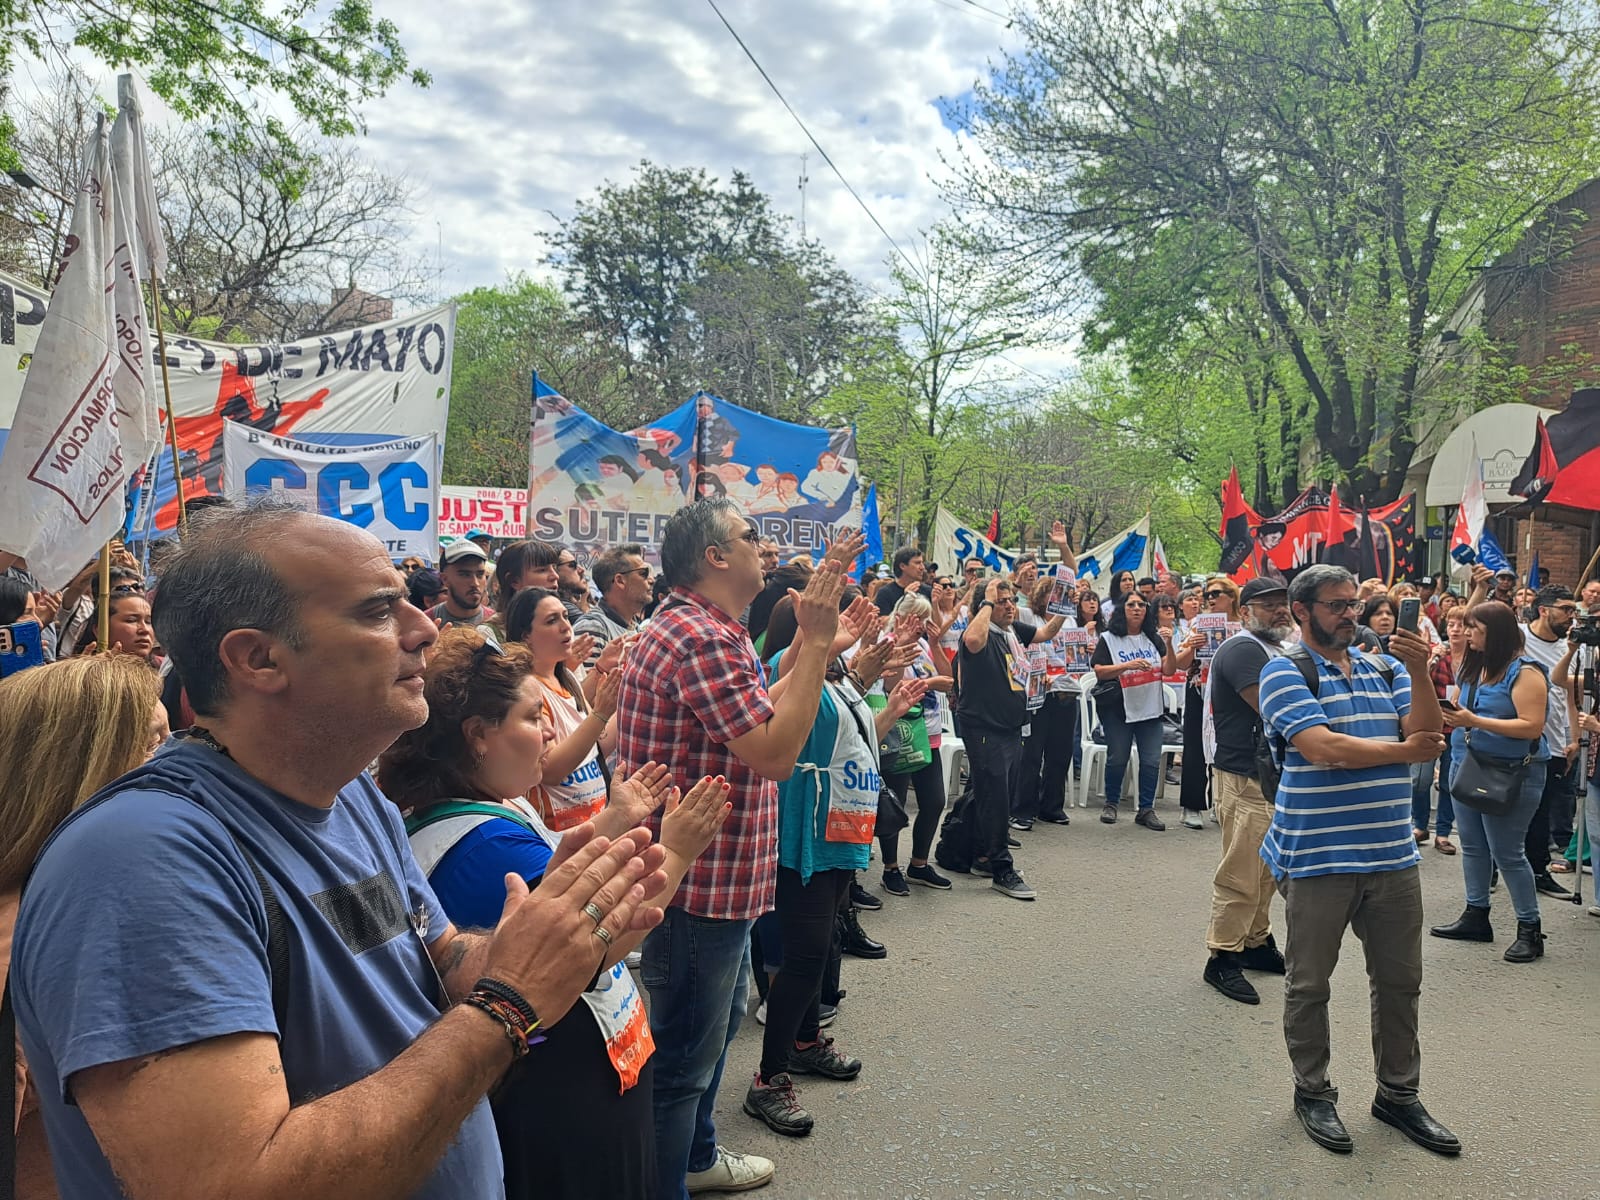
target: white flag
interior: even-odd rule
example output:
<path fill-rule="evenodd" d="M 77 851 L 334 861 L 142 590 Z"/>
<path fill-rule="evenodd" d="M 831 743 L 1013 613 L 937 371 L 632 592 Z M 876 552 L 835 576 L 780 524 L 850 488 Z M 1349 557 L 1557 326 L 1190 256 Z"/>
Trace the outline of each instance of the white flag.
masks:
<path fill-rule="evenodd" d="M 121 200 L 111 153 L 109 124 L 101 113 L 86 148 L 67 245 L 0 465 L 0 547 L 26 558 L 30 571 L 47 587 L 60 588 L 122 528 L 126 482 L 151 448 L 153 413 L 144 309 L 128 222 L 119 215 Z"/>
<path fill-rule="evenodd" d="M 137 91 L 132 74 L 123 74 L 118 77 L 118 115 L 112 130 L 112 151 L 116 173 L 131 217 L 131 227 L 138 253 L 137 264 L 140 278 L 148 280 L 152 275 L 165 276 L 167 272 L 168 254 L 158 215 L 153 179 Z"/>
<path fill-rule="evenodd" d="M 131 75 L 119 76 L 119 113 L 110 135 L 112 175 L 115 182 L 114 231 L 115 280 L 113 294 L 113 319 L 121 352 L 116 384 L 122 441 L 131 472 L 148 460 L 162 441 L 161 409 L 155 380 L 154 345 L 147 318 L 142 283 L 149 275 L 151 266 L 164 273 L 168 256 L 156 213 L 154 189 L 139 107 Z"/>

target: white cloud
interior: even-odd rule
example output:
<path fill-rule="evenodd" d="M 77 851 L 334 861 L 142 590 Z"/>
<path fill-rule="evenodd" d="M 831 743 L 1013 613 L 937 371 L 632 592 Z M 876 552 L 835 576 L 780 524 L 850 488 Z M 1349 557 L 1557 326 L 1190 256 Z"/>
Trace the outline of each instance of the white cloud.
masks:
<path fill-rule="evenodd" d="M 549 1 L 490 12 L 421 0 L 388 0 L 380 9 L 397 23 L 414 62 L 434 74 L 431 89 L 398 91 L 369 109 L 369 147 L 390 171 L 404 172 L 420 185 L 416 239 L 430 258 L 442 230 L 445 291 L 498 282 L 508 270 L 536 270 L 546 248 L 539 236 L 606 180 L 625 181 L 640 158 L 675 167 L 704 167 L 720 178 L 744 169 L 783 213 L 799 219 L 801 155 L 812 147 L 706 4 L 694 0 Z M 720 6 L 790 102 L 894 238 L 906 247 L 949 212 L 932 177 L 957 143 L 932 102 L 964 93 L 982 76 L 1010 33 L 997 21 L 958 0 L 878 0 L 869 6 L 835 0 L 727 0 Z M 813 150 L 806 199 L 807 230 L 856 276 L 881 287 L 892 248 Z"/>

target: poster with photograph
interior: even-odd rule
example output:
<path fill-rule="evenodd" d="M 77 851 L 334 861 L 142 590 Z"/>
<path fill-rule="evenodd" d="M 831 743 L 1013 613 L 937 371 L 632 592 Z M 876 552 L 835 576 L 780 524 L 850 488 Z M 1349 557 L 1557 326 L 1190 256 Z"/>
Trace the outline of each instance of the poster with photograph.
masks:
<path fill-rule="evenodd" d="M 1061 615 L 1069 617 L 1074 616 L 1076 589 L 1076 577 L 1071 575 L 1057 575 L 1053 577 L 1052 588 L 1046 610 L 1048 615 Z"/>
<path fill-rule="evenodd" d="M 1202 613 L 1193 618 L 1190 623 L 1190 631 L 1204 633 L 1206 640 L 1197 650 L 1197 659 L 1202 662 L 1209 662 L 1223 642 L 1230 634 L 1231 628 L 1238 628 L 1222 613 Z"/>
<path fill-rule="evenodd" d="M 1082 629 L 1065 628 L 1056 635 L 1062 646 L 1066 674 L 1077 676 L 1092 670 L 1091 661 L 1097 639 L 1096 635 L 1091 631 Z"/>
<path fill-rule="evenodd" d="M 1048 687 L 1048 664 L 1046 651 L 1044 645 L 1035 645 L 1028 648 L 1026 652 L 1028 670 L 1026 684 L 1026 704 L 1028 711 L 1036 710 L 1043 705 Z"/>

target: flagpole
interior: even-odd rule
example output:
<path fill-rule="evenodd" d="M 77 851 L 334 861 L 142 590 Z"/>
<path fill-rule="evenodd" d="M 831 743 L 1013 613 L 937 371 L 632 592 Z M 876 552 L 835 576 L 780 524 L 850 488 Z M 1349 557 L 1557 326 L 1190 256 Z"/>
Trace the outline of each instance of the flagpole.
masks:
<path fill-rule="evenodd" d="M 107 541 L 101 547 L 99 558 L 97 588 L 97 647 L 101 653 L 109 653 L 109 611 L 111 542 Z"/>
<path fill-rule="evenodd" d="M 165 348 L 162 304 L 158 277 L 152 269 L 150 278 L 158 352 L 167 418 L 167 430 L 171 448 L 171 454 L 179 513 L 179 526 L 184 534 L 188 531 L 185 492 L 181 473 L 179 449 L 177 444 L 174 409 L 170 387 L 169 369 Z"/>

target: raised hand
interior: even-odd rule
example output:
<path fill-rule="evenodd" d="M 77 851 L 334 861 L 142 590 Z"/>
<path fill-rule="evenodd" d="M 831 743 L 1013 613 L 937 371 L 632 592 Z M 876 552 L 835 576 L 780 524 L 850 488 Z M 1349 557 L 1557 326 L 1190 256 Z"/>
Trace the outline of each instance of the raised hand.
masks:
<path fill-rule="evenodd" d="M 680 801 L 675 788 L 669 797 L 661 828 L 661 844 L 685 861 L 692 861 L 700 855 L 714 838 L 731 812 L 732 804 L 727 800 L 731 789 L 722 776 L 702 778 Z"/>
<path fill-rule="evenodd" d="M 825 542 L 824 561 L 832 561 L 838 563 L 842 569 L 848 570 L 856 562 L 865 546 L 867 540 L 861 531 L 848 531 L 836 541 Z"/>
<path fill-rule="evenodd" d="M 843 653 L 851 646 L 862 640 L 871 620 L 879 615 L 874 604 L 863 596 L 854 600 L 839 616 L 839 630 L 835 636 L 831 653 L 836 656 Z"/>
<path fill-rule="evenodd" d="M 1068 543 L 1066 526 L 1058 518 L 1052 524 L 1049 536 L 1051 543 L 1059 547 L 1065 547 Z"/>
<path fill-rule="evenodd" d="M 825 558 L 812 573 L 803 592 L 788 589 L 794 605 L 798 629 L 810 640 L 829 647 L 839 623 L 839 600 L 844 588 L 845 576 L 838 562 Z"/>
<path fill-rule="evenodd" d="M 903 679 L 889 694 L 886 709 L 897 720 L 905 715 L 920 704 L 929 687 L 928 679 Z"/>
<path fill-rule="evenodd" d="M 627 652 L 637 635 L 626 634 L 611 639 L 602 650 L 596 661 L 596 669 L 602 672 L 616 671 L 625 659 Z M 593 635 L 584 635 L 592 638 Z"/>
<path fill-rule="evenodd" d="M 614 773 L 609 792 L 609 807 L 620 811 L 630 826 L 638 825 L 663 804 L 674 790 L 669 767 L 651 761 L 644 764 L 630 774 Z"/>
<path fill-rule="evenodd" d="M 595 640 L 592 634 L 585 634 L 574 637 L 569 646 L 569 653 L 566 661 L 569 668 L 574 669 L 584 664 L 593 648 Z"/>
<path fill-rule="evenodd" d="M 600 681 L 592 706 L 595 713 L 607 721 L 615 714 L 620 690 L 621 671 L 601 672 Z"/>

